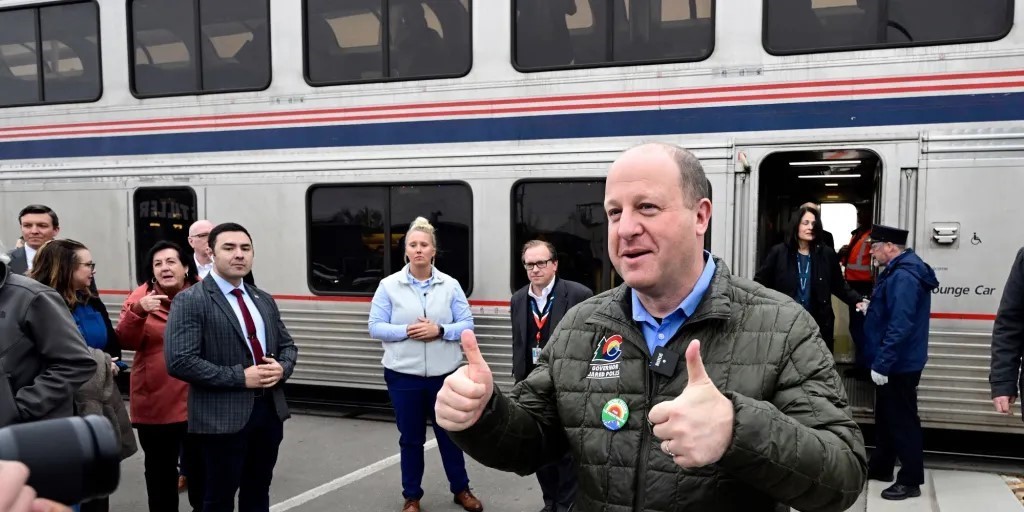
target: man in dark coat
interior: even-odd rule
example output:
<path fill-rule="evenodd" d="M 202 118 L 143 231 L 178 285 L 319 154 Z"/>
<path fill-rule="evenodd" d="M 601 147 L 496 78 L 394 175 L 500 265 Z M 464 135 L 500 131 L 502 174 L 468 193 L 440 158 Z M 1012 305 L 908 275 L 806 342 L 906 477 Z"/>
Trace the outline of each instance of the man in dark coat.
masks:
<path fill-rule="evenodd" d="M 871 378 L 877 386 L 875 411 L 876 447 L 869 462 L 869 478 L 888 482 L 892 480 L 897 457 L 903 465 L 895 483 L 880 493 L 884 499 L 897 500 L 920 496 L 920 485 L 924 482 L 922 432 L 917 410 L 917 389 L 927 356 L 931 293 L 938 285 L 935 273 L 913 250 L 906 247 L 908 231 L 885 226 L 874 225 L 870 235 L 872 255 L 877 265 L 886 267 L 878 277 L 865 320 L 865 333 L 871 364 Z"/>
<path fill-rule="evenodd" d="M 593 296 L 592 291 L 578 282 L 557 278 L 558 261 L 556 250 L 551 243 L 539 240 L 531 240 L 524 244 L 521 257 L 531 283 L 514 292 L 511 301 L 512 337 L 513 353 L 513 376 L 516 382 L 524 380 L 535 367 L 552 331 L 568 310 L 577 304 Z M 562 458 L 537 470 L 536 474 L 541 488 L 545 506 L 541 512 L 566 512 L 572 509 L 576 492 L 577 482 L 572 456 L 567 452 Z"/>
<path fill-rule="evenodd" d="M 993 329 L 990 381 L 993 401 L 996 411 L 1005 414 L 1011 414 L 1013 405 L 1024 383 L 1021 367 L 1021 361 L 1024 354 L 1024 247 L 1018 251 L 1012 266 L 1002 297 Z"/>

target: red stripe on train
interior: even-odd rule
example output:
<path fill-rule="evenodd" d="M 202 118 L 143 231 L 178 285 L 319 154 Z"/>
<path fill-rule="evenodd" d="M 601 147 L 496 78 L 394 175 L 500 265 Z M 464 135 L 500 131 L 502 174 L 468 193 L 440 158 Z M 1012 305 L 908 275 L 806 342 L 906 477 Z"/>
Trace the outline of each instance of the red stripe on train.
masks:
<path fill-rule="evenodd" d="M 624 102 L 608 106 L 603 100 L 655 97 L 685 94 L 698 94 L 777 90 L 802 88 L 850 86 L 974 79 L 1009 78 L 1024 76 L 1024 70 L 1000 71 L 958 73 L 930 75 L 778 83 L 614 93 L 600 93 L 529 98 L 512 98 L 395 105 L 383 105 L 274 112 L 229 114 L 187 117 L 58 124 L 0 128 L 0 138 L 18 138 L 47 135 L 75 135 L 138 131 L 171 130 L 194 126 L 181 121 L 192 122 L 341 114 L 395 110 L 412 110 L 469 107 L 488 107 L 483 109 L 458 113 L 464 115 L 487 113 L 540 112 L 560 109 L 605 108 L 612 106 L 637 106 L 651 104 L 680 104 L 697 102 L 746 101 L 757 99 L 803 98 L 849 94 L 879 94 L 889 92 L 919 92 L 994 87 L 1011 87 L 1019 82 L 996 84 L 956 84 L 944 86 L 890 87 L 859 91 L 834 91 L 830 94 L 817 92 L 750 95 L 724 98 L 689 99 L 682 101 Z M 275 124 L 328 122 L 333 119 L 303 119 L 284 121 L 266 120 L 245 122 L 219 123 L 204 126 L 208 128 Z M 409 113 L 405 114 L 380 114 L 348 117 L 352 120 L 384 119 L 391 117 L 398 119 L 442 115 L 438 113 Z M 603 101 L 595 105 L 499 108 L 493 107 L 508 105 L 520 105 L 589 100 Z M 79 130 L 41 134 L 17 132 L 87 127 L 123 127 L 114 129 Z M 130 128 L 131 126 L 156 123 L 176 123 L 170 126 Z"/>

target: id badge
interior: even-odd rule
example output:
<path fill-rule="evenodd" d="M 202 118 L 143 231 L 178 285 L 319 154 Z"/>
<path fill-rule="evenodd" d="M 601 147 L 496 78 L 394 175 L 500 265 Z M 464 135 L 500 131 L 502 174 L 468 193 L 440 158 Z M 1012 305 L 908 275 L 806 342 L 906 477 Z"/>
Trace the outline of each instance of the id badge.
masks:
<path fill-rule="evenodd" d="M 538 363 L 540 355 L 542 350 L 540 347 L 536 346 L 532 348 L 532 359 L 534 366 Z"/>

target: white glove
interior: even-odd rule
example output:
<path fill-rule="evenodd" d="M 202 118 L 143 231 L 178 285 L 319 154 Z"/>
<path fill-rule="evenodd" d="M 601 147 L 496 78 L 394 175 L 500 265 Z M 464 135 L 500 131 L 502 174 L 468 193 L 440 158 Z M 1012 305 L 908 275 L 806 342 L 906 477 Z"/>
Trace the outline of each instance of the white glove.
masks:
<path fill-rule="evenodd" d="M 888 377 L 880 374 L 873 370 L 871 372 L 871 380 L 878 386 L 882 386 L 888 383 Z"/>

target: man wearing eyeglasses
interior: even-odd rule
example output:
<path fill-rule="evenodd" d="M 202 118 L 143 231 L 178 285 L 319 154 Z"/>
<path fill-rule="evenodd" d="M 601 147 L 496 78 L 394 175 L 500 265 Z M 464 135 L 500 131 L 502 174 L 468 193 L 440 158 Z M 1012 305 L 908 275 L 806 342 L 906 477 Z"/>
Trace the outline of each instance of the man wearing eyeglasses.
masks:
<path fill-rule="evenodd" d="M 875 408 L 876 444 L 868 465 L 868 478 L 892 483 L 895 462 L 899 459 L 901 467 L 893 485 L 882 491 L 881 497 L 891 501 L 921 496 L 920 485 L 924 483 L 922 427 L 917 412 L 917 389 L 927 356 L 931 293 L 938 285 L 935 273 L 913 250 L 907 247 L 908 231 L 874 224 L 869 236 L 872 257 L 876 265 L 886 267 L 878 276 L 864 323 L 864 333 L 872 379 L 877 386 Z"/>
<path fill-rule="evenodd" d="M 536 366 L 542 350 L 546 345 L 551 332 L 569 309 L 593 296 L 593 292 L 582 284 L 557 277 L 558 263 L 556 248 L 549 242 L 538 240 L 531 240 L 524 244 L 521 256 L 530 284 L 516 291 L 511 300 L 512 339 L 513 347 L 513 377 L 517 383 L 525 379 Z M 541 512 L 565 512 L 571 509 L 576 493 L 577 483 L 571 455 L 567 453 L 560 460 L 536 470 L 545 505 Z"/>
<path fill-rule="evenodd" d="M 208 240 L 209 233 L 214 227 L 213 223 L 208 220 L 203 219 L 195 222 L 189 227 L 188 243 L 193 250 L 193 257 L 198 275 L 200 279 L 204 279 L 213 268 L 213 262 L 211 253 L 209 249 Z"/>

